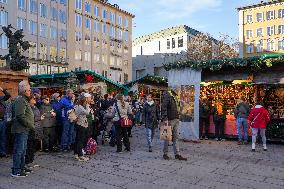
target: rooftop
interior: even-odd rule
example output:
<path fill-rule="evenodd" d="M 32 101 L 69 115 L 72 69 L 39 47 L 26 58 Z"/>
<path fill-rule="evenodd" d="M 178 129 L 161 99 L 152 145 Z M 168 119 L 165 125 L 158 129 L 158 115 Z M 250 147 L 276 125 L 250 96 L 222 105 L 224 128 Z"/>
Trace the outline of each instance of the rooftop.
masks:
<path fill-rule="evenodd" d="M 261 2 L 256 4 L 250 5 L 249 5 L 237 8 L 237 10 L 243 10 L 253 8 L 264 6 L 271 5 L 278 3 L 280 3 L 284 2 L 284 0 L 271 0 L 267 1 L 259 1 Z"/>
<path fill-rule="evenodd" d="M 109 0 L 97 0 L 100 2 L 106 5 L 114 8 L 124 13 L 130 15 L 133 19 L 135 16 L 135 15 L 126 11 L 122 9 L 120 9 L 119 5 L 115 4 L 112 4 L 107 1 Z"/>

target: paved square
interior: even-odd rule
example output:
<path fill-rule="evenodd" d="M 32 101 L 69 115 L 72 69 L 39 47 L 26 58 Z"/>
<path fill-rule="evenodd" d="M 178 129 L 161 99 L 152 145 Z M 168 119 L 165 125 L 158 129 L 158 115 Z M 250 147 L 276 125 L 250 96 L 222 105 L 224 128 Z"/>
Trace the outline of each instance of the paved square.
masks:
<path fill-rule="evenodd" d="M 135 128 L 131 139 L 132 153 L 115 154 L 116 148 L 105 146 L 99 146 L 97 155 L 91 157 L 90 162 L 80 162 L 76 161 L 71 153 L 57 153 L 51 154 L 41 153 L 37 153 L 35 163 L 39 164 L 40 168 L 35 168 L 34 172 L 25 178 L 12 178 L 10 175 L 11 159 L 0 159 L 0 189 L 39 189 L 43 188 L 52 189 L 116 189 L 123 188 L 136 189 L 163 189 L 167 188 L 188 189 L 200 189 L 204 188 L 231 189 L 247 188 L 264 189 L 284 189 L 284 145 L 268 145 L 268 151 L 264 152 L 259 144 L 257 147 L 257 151 L 254 153 L 250 151 L 250 145 L 244 146 L 238 146 L 234 141 L 218 142 L 210 140 L 198 144 L 188 143 L 180 143 L 182 155 L 189 157 L 189 161 L 185 162 L 181 162 L 174 160 L 166 161 L 162 159 L 162 143 L 156 136 L 154 152 L 149 154 L 146 144 L 145 132 L 143 128 Z"/>

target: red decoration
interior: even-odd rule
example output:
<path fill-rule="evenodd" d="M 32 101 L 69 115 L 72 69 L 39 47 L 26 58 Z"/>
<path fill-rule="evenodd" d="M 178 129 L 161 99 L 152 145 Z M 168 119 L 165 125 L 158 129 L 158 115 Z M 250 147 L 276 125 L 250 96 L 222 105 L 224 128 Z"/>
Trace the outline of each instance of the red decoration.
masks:
<path fill-rule="evenodd" d="M 85 81 L 88 82 L 93 82 L 94 78 L 94 76 L 92 75 L 85 75 Z"/>

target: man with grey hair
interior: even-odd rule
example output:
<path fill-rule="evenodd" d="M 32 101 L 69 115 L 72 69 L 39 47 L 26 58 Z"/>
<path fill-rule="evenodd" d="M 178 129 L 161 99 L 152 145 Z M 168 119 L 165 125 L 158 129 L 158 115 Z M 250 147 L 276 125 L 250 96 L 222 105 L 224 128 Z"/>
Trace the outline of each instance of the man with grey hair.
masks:
<path fill-rule="evenodd" d="M 28 82 L 24 80 L 19 83 L 19 94 L 16 98 L 12 105 L 12 130 L 11 130 L 14 135 L 14 141 L 13 158 L 12 177 L 26 177 L 28 173 L 32 171 L 26 168 L 25 167 L 25 157 L 27 146 L 28 134 L 30 130 L 34 129 L 34 115 L 29 103 L 29 101 L 31 94 L 31 90 L 30 86 Z"/>

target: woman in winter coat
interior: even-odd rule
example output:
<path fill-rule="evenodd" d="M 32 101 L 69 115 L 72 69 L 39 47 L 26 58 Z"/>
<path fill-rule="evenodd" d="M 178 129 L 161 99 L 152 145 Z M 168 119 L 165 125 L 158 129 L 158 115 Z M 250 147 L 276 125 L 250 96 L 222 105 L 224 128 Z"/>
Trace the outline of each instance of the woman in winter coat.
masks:
<path fill-rule="evenodd" d="M 87 117 L 90 113 L 90 110 L 91 112 L 90 106 L 87 101 L 87 98 L 91 97 L 91 95 L 87 93 L 84 93 L 80 95 L 78 100 L 78 104 L 74 107 L 77 118 L 75 125 L 76 131 L 76 137 L 74 146 L 74 150 L 75 158 L 79 161 L 87 161 L 90 159 L 89 158 L 84 156 L 82 150 L 85 146 L 87 140 L 89 128 L 88 130 L 88 121 Z"/>
<path fill-rule="evenodd" d="M 152 152 L 153 142 L 153 140 L 156 127 L 157 128 L 159 120 L 160 120 L 159 115 L 159 109 L 152 98 L 152 95 L 150 94 L 148 95 L 147 96 L 147 100 L 142 110 L 142 123 L 145 124 L 147 140 L 149 149 L 149 152 Z"/>
<path fill-rule="evenodd" d="M 249 116 L 248 115 L 248 120 L 252 129 L 252 151 L 255 151 L 256 139 L 258 132 L 258 130 L 260 130 L 260 134 L 262 138 L 263 146 L 264 151 L 267 151 L 266 140 L 265 132 L 266 130 L 267 125 L 270 120 L 270 116 L 268 111 L 258 102 L 255 107 L 251 110 Z"/>
<path fill-rule="evenodd" d="M 121 119 L 129 119 L 129 115 L 132 115 L 132 112 L 131 107 L 128 102 L 125 102 L 124 99 L 123 95 L 119 94 L 118 94 L 116 98 L 117 98 L 117 101 L 114 105 L 114 113 L 115 115 L 113 120 L 114 120 L 115 127 L 116 129 L 117 147 L 117 153 L 121 153 L 122 151 L 122 144 L 121 140 L 123 137 L 123 141 L 125 148 L 126 151 L 130 151 L 130 143 L 127 131 L 129 129 L 126 127 L 122 127 L 121 124 Z"/>

